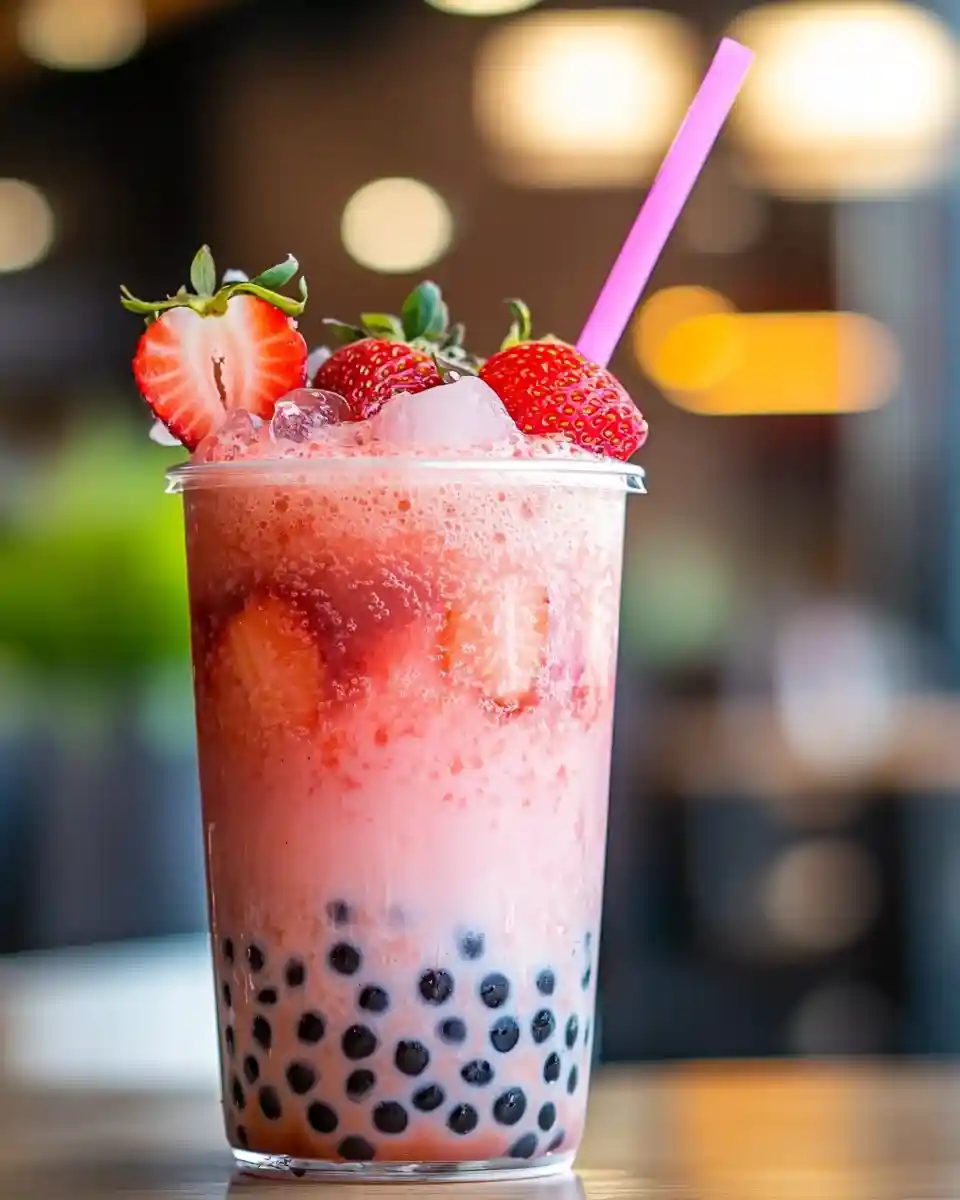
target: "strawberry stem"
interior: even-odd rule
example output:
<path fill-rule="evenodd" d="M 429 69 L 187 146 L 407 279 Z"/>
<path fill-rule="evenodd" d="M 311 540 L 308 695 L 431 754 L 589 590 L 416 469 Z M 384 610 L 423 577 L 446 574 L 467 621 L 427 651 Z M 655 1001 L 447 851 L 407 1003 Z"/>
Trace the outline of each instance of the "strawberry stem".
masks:
<path fill-rule="evenodd" d="M 507 335 L 502 344 L 501 349 L 505 350 L 526 342 L 530 341 L 532 336 L 532 318 L 530 308 L 520 299 L 511 299 L 506 301 L 512 316 L 512 322 Z"/>

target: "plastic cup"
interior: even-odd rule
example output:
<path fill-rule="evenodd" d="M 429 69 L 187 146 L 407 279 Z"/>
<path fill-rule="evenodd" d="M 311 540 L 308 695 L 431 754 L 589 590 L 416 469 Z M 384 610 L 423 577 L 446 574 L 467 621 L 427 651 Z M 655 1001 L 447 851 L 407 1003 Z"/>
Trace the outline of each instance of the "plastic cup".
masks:
<path fill-rule="evenodd" d="M 626 495 L 643 489 L 635 468 L 565 459 L 440 461 L 372 458 L 225 463 L 180 467 L 170 477 L 185 506 L 203 815 L 226 1132 L 240 1169 L 289 1177 L 366 1179 L 508 1177 L 553 1174 L 570 1167 L 583 1132 L 593 1037 Z"/>

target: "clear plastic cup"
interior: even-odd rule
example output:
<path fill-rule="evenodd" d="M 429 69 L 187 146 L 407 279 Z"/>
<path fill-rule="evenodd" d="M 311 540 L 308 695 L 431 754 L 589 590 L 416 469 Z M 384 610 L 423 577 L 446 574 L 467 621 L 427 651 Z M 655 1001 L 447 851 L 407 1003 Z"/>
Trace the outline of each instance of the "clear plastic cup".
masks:
<path fill-rule="evenodd" d="M 383 457 L 209 464 L 179 468 L 169 478 L 185 505 L 201 780 L 226 1130 L 241 1169 L 297 1177 L 389 1179 L 544 1175 L 569 1167 L 583 1132 L 593 1034 L 626 495 L 642 489 L 639 472 L 619 464 L 565 459 L 434 461 Z"/>

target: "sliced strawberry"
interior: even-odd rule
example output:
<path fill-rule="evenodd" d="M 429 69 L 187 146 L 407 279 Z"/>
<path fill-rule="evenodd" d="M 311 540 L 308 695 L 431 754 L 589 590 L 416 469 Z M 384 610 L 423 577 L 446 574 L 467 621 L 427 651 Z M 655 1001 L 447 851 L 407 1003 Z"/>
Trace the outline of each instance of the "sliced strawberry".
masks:
<path fill-rule="evenodd" d="M 479 687 L 484 696 L 509 712 L 536 704 L 538 683 L 546 662 L 549 621 L 549 602 L 547 588 L 517 575 L 499 580 L 487 590 L 474 593 L 469 599 L 451 606 L 446 613 L 440 641 L 442 669 L 450 676 L 467 681 Z"/>
<path fill-rule="evenodd" d="M 280 397 L 306 383 L 307 348 L 293 318 L 302 312 L 306 301 L 306 285 L 301 279 L 301 300 L 294 301 L 272 290 L 289 282 L 299 267 L 293 258 L 251 280 L 233 278 L 218 289 L 213 260 L 206 246 L 196 256 L 190 275 L 196 294 L 183 290 L 160 302 L 141 302 L 122 288 L 122 303 L 128 310 L 146 316 L 147 323 L 132 366 L 141 394 L 169 431 L 191 450 L 207 435 L 216 431 L 232 410 L 243 410 L 268 419 Z"/>
<path fill-rule="evenodd" d="M 251 598 L 242 610 L 230 620 L 214 653 L 213 676 L 214 701 L 228 721 L 235 722 L 241 730 L 244 722 L 269 733 L 284 728 L 294 731 L 309 730 L 315 726 L 319 707 L 325 695 L 325 668 L 305 616 L 289 603 L 272 595 L 259 595 Z"/>
<path fill-rule="evenodd" d="M 355 421 L 364 420 L 376 414 L 393 395 L 403 392 L 415 394 L 439 386 L 442 380 L 435 361 L 430 355 L 402 342 L 365 338 L 338 350 L 322 364 L 312 383 L 313 387 L 337 392 L 346 398 Z"/>

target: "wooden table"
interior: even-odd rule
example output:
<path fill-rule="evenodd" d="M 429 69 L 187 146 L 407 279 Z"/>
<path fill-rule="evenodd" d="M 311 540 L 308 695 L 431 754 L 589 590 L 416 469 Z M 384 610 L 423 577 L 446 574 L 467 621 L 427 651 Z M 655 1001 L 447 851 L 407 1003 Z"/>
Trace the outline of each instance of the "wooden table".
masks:
<path fill-rule="evenodd" d="M 777 1065 L 683 1065 L 659 1069 L 608 1069 L 600 1073 L 593 1092 L 588 1135 L 577 1166 L 578 1177 L 522 1184 L 454 1185 L 458 1196 L 485 1200 L 625 1200 L 629 1197 L 668 1197 L 675 1200 L 928 1200 L 960 1196 L 960 1071 L 944 1067 L 860 1067 Z M 84 1200 L 95 1197 L 264 1198 L 344 1190 L 341 1185 L 274 1184 L 231 1177 L 231 1165 L 222 1140 L 216 1099 L 205 1093 L 140 1095 L 57 1092 L 0 1094 L 0 1197 Z M 377 1200 L 395 1200 L 428 1191 L 435 1198 L 438 1185 L 353 1186 L 347 1194 L 368 1193 Z"/>

